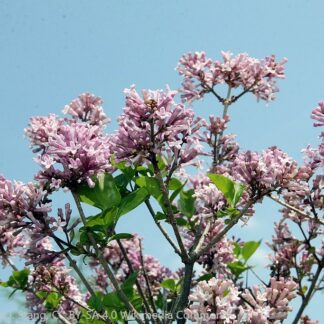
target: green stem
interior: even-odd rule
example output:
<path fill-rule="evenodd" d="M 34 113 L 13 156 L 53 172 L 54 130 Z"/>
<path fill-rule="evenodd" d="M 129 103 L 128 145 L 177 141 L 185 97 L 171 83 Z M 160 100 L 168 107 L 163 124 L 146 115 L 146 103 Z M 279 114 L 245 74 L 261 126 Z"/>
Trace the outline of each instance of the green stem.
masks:
<path fill-rule="evenodd" d="M 167 232 L 163 227 L 160 222 L 160 221 L 156 219 L 155 213 L 149 200 L 148 198 L 145 202 L 146 205 L 155 223 L 163 235 L 169 243 L 173 248 L 176 254 L 178 254 L 181 258 L 181 252 L 174 241 L 172 239 Z"/>
<path fill-rule="evenodd" d="M 312 297 L 314 290 L 316 286 L 317 281 L 320 275 L 323 268 L 323 264 L 324 259 L 322 259 L 322 261 L 318 266 L 317 270 L 312 280 L 310 287 L 309 287 L 306 295 L 300 307 L 292 324 L 298 324 L 299 320 Z"/>
<path fill-rule="evenodd" d="M 188 300 L 190 292 L 191 284 L 193 273 L 194 266 L 195 262 L 193 261 L 194 262 L 186 263 L 185 266 L 185 272 L 182 285 L 182 289 L 178 299 L 175 304 L 172 312 L 173 316 L 177 317 L 177 323 L 182 324 L 186 322 L 186 320 L 183 315 L 184 310 L 187 306 L 188 304 Z"/>
<path fill-rule="evenodd" d="M 168 191 L 165 185 L 161 174 L 159 168 L 158 168 L 156 163 L 154 163 L 154 165 L 155 173 L 161 189 L 162 195 L 166 209 L 168 219 L 172 227 L 181 252 L 181 256 L 183 260 L 185 262 L 189 260 L 189 258 L 188 254 L 184 245 L 176 223 L 175 217 L 173 212 L 171 203 L 169 199 Z"/>
<path fill-rule="evenodd" d="M 138 279 L 136 279 L 135 283 L 138 291 L 143 301 L 146 311 L 150 313 L 150 314 L 157 313 L 154 303 L 152 303 L 153 311 L 152 310 L 146 298 Z M 117 243 L 124 257 L 129 269 L 131 273 L 134 273 L 135 272 L 132 264 L 129 258 L 128 257 L 127 252 L 124 247 L 120 239 L 116 239 Z M 157 323 L 154 321 L 153 319 L 153 323 Z"/>
<path fill-rule="evenodd" d="M 76 261 L 72 259 L 68 252 L 65 249 L 61 242 L 55 237 L 53 237 L 56 243 L 63 252 L 69 262 L 70 265 L 75 271 L 78 275 L 85 286 L 86 288 L 92 296 L 95 296 L 95 292 L 94 291 L 83 274 L 82 272 L 77 265 Z"/>
<path fill-rule="evenodd" d="M 88 237 L 94 249 L 99 262 L 100 262 L 118 295 L 125 305 L 128 310 L 133 314 L 138 323 L 144 324 L 144 323 L 139 314 L 132 304 L 130 302 L 127 297 L 123 291 L 120 287 L 117 280 L 112 272 L 103 256 L 102 252 L 98 247 L 96 240 L 91 232 L 87 232 Z M 82 221 L 85 226 L 87 221 L 78 196 L 76 193 L 72 193 L 74 199 Z"/>

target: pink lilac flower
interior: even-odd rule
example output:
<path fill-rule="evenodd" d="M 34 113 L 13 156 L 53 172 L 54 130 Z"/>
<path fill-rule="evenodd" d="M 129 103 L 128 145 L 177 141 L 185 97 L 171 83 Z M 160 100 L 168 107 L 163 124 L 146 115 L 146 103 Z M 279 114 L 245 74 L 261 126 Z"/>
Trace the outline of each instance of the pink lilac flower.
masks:
<path fill-rule="evenodd" d="M 206 58 L 206 54 L 203 52 L 187 53 L 181 57 L 178 64 L 177 69 L 180 75 L 184 76 L 183 86 L 181 90 L 182 94 L 182 99 L 185 101 L 191 101 L 195 99 L 199 99 L 207 89 L 213 87 L 214 81 L 214 77 L 211 68 L 213 64 L 212 59 Z"/>
<path fill-rule="evenodd" d="M 247 302 L 246 306 L 249 311 L 247 312 L 248 318 L 252 323 L 263 323 L 265 324 L 270 322 L 278 323 L 287 318 L 288 314 L 292 309 L 289 305 L 289 302 L 296 297 L 297 284 L 293 280 L 281 278 L 278 280 L 274 278 L 271 278 L 269 287 L 265 288 L 261 291 L 260 287 L 256 286 L 252 286 L 252 291 L 246 290 L 242 294 L 243 300 Z"/>
<path fill-rule="evenodd" d="M 77 311 L 80 307 L 70 299 L 72 299 L 78 303 L 84 305 L 85 296 L 80 291 L 75 279 L 67 273 L 71 271 L 65 267 L 64 262 L 62 258 L 49 258 L 49 256 L 54 254 L 53 247 L 49 238 L 46 238 L 37 242 L 39 254 L 44 256 L 43 260 L 44 262 L 46 258 L 46 262 L 35 263 L 32 258 L 27 264 L 33 264 L 34 266 L 29 276 L 28 281 L 29 286 L 35 291 L 40 292 L 56 292 L 61 295 L 63 295 L 58 306 L 57 311 L 64 315 L 70 315 L 70 312 Z M 44 312 L 43 300 L 31 292 L 27 292 L 26 295 L 27 306 L 31 311 L 38 312 Z M 28 255 L 25 256 L 28 260 Z"/>
<path fill-rule="evenodd" d="M 226 200 L 222 192 L 212 183 L 208 177 L 202 174 L 197 175 L 199 176 L 194 177 L 190 177 L 190 182 L 194 190 L 194 195 L 196 199 L 195 201 L 195 205 L 197 213 L 204 217 L 210 217 L 215 215 L 217 211 L 222 210 L 226 205 Z"/>
<path fill-rule="evenodd" d="M 212 115 L 209 118 L 209 122 L 205 123 L 206 130 L 200 138 L 201 142 L 206 142 L 212 149 L 211 155 L 217 157 L 218 166 L 226 161 L 232 161 L 236 156 L 239 150 L 239 145 L 235 141 L 235 135 L 233 134 L 223 135 L 223 133 L 226 128 L 229 121 L 228 114 L 224 118 L 216 117 Z"/>
<path fill-rule="evenodd" d="M 190 101 L 201 98 L 204 94 L 210 92 L 216 85 L 226 83 L 229 87 L 234 88 L 242 87 L 242 91 L 251 92 L 259 99 L 269 101 L 275 99 L 275 93 L 279 91 L 275 80 L 285 78 L 284 69 L 284 65 L 288 59 L 284 59 L 280 62 L 276 62 L 274 55 L 265 58 L 260 60 L 251 57 L 244 53 L 239 54 L 236 56 L 229 52 L 222 52 L 223 61 L 214 61 L 206 58 L 205 52 L 197 52 L 193 54 L 189 53 L 182 56 L 177 67 L 178 73 L 184 77 L 181 91 L 183 101 Z M 236 100 L 234 95 L 232 100 Z"/>
<path fill-rule="evenodd" d="M 100 173 L 107 172 L 111 172 L 112 168 L 109 162 L 110 155 L 109 150 L 109 137 L 102 134 L 100 127 L 77 123 L 72 123 L 62 126 L 58 132 L 50 137 L 46 151 L 39 155 L 36 160 L 44 169 L 35 177 L 42 183 L 49 184 L 51 188 L 57 188 L 59 185 L 68 187 L 74 184 L 86 181 L 89 186 L 93 186 L 92 177 Z"/>
<path fill-rule="evenodd" d="M 227 127 L 227 125 L 230 120 L 229 116 L 227 115 L 226 114 L 223 118 L 212 116 L 214 115 L 210 115 L 209 118 L 209 124 L 207 124 L 207 129 L 211 134 L 215 135 L 223 133 L 223 132 Z"/>
<path fill-rule="evenodd" d="M 324 126 L 324 102 L 322 101 L 323 102 L 319 102 L 317 107 L 313 109 L 312 113 L 311 114 L 311 118 L 317 121 L 314 124 L 315 127 L 322 126 Z"/>
<path fill-rule="evenodd" d="M 50 207 L 42 202 L 47 192 L 33 183 L 24 184 L 24 183 L 16 181 L 11 181 L 6 179 L 2 176 L 0 176 L 0 225 L 9 227 L 16 225 L 26 217 L 30 217 L 34 213 L 41 213 L 50 211 Z"/>
<path fill-rule="evenodd" d="M 273 235 L 271 243 L 267 243 L 274 253 L 268 257 L 272 263 L 269 267 L 271 268 L 273 275 L 281 275 L 285 276 L 289 275 L 291 269 L 298 269 L 299 273 L 305 276 L 310 275 L 314 264 L 316 264 L 316 260 L 313 254 L 309 251 L 307 242 L 303 242 L 292 235 L 287 223 L 283 219 L 279 223 L 275 224 L 275 235 Z M 320 234 L 319 225 L 314 222 L 313 227 L 308 230 L 310 237 L 315 237 Z"/>
<path fill-rule="evenodd" d="M 74 278 L 68 275 L 69 271 L 62 262 L 61 264 L 47 266 L 41 265 L 35 268 L 31 273 L 29 277 L 29 283 L 34 290 L 38 292 L 56 292 L 60 295 L 63 295 L 57 308 L 58 312 L 65 316 L 70 316 L 74 313 L 76 314 L 79 309 L 78 303 L 85 306 L 83 294 L 80 291 Z M 27 292 L 27 307 L 35 312 L 44 312 L 43 304 L 43 300 L 30 292 Z M 76 302 L 75 304 L 72 300 Z"/>
<path fill-rule="evenodd" d="M 305 160 L 305 166 L 310 169 L 310 176 L 312 176 L 318 168 L 323 168 L 324 166 L 324 143 L 322 143 L 317 147 L 319 148 L 313 148 L 308 145 L 308 146 L 301 151 L 304 153 L 305 157 L 304 162 Z"/>
<path fill-rule="evenodd" d="M 65 106 L 64 111 L 63 109 L 64 114 L 70 114 L 74 119 L 89 123 L 91 125 L 103 126 L 111 121 L 106 115 L 103 110 L 102 106 L 102 99 L 90 93 L 83 93 L 80 95 L 69 104 Z"/>
<path fill-rule="evenodd" d="M 49 140 L 52 136 L 57 134 L 60 130 L 60 129 L 64 124 L 64 119 L 60 118 L 53 114 L 48 115 L 50 116 L 40 116 L 32 117 L 29 122 L 28 127 L 24 130 L 26 136 L 29 140 L 32 147 L 36 147 L 35 152 L 39 151 L 39 150 L 47 148 L 49 144 Z"/>
<path fill-rule="evenodd" d="M 287 223 L 283 222 L 275 223 L 275 234 L 272 238 L 272 243 L 268 243 L 268 246 L 273 250 L 274 254 L 273 257 L 271 254 L 269 257 L 272 262 L 271 268 L 274 274 L 285 275 L 290 274 L 290 269 L 294 267 L 295 263 L 296 257 L 302 247 L 299 242 L 292 234 L 289 228 Z"/>
<path fill-rule="evenodd" d="M 319 324 L 319 321 L 310 319 L 307 315 L 303 315 L 301 318 L 301 324 Z"/>
<path fill-rule="evenodd" d="M 152 155 L 161 155 L 172 156 L 177 165 L 191 163 L 197 155 L 201 154 L 202 148 L 199 142 L 198 131 L 202 124 L 200 118 L 195 118 L 192 109 L 185 109 L 183 105 L 174 103 L 174 97 L 176 92 L 168 89 L 165 91 L 159 90 L 155 91 L 147 90 L 142 90 L 142 97 L 137 93 L 134 85 L 130 89 L 125 89 L 126 99 L 126 105 L 123 113 L 118 119 L 119 125 L 119 129 L 111 138 L 111 154 L 114 155 L 117 161 L 126 161 L 129 163 L 143 163 L 152 160 Z"/>
<path fill-rule="evenodd" d="M 27 243 L 27 239 L 23 234 L 19 233 L 15 233 L 17 232 L 13 229 L 9 229 L 5 226 L 0 226 L 0 243 L 4 251 L 1 251 L 0 257 L 1 259 L 1 255 L 5 254 L 5 258 L 2 258 L 2 262 L 4 266 L 7 266 L 8 264 L 7 258 L 11 256 L 19 256 L 22 252 L 22 248 L 24 248 L 28 242 Z"/>
<path fill-rule="evenodd" d="M 231 171 L 232 175 L 235 179 L 247 184 L 252 195 L 256 194 L 260 195 L 280 187 L 285 187 L 287 188 L 298 172 L 297 163 L 289 157 L 286 153 L 275 147 L 271 147 L 263 152 L 261 155 L 255 152 L 248 151 L 244 153 L 240 153 L 233 162 L 231 166 Z"/>
<path fill-rule="evenodd" d="M 47 117 L 40 116 L 31 118 L 28 126 L 25 130 L 25 134 L 29 139 L 32 147 L 35 147 L 34 152 L 41 152 L 35 159 L 44 170 L 35 177 L 44 185 L 48 185 L 49 190 L 54 190 L 85 181 L 91 186 L 94 184 L 91 178 L 99 173 L 112 171 L 112 168 L 108 161 L 110 157 L 109 150 L 109 137 L 103 134 L 101 127 L 109 121 L 104 113 L 101 106 L 101 99 L 90 94 L 86 93 L 81 95 L 64 108 L 64 112 L 72 115 L 72 119 L 62 119 L 52 114 Z"/>
<path fill-rule="evenodd" d="M 212 321 L 222 320 L 226 323 L 232 323 L 237 317 L 238 304 L 240 300 L 238 291 L 231 280 L 211 278 L 208 282 L 204 281 L 199 282 L 189 297 L 190 305 L 185 311 L 186 316 L 193 322 L 205 323 L 209 323 Z"/>
<path fill-rule="evenodd" d="M 23 256 L 26 260 L 25 265 L 34 265 L 34 266 L 50 264 L 58 263 L 59 261 L 63 259 L 63 255 L 59 252 L 54 251 L 52 245 L 48 236 L 44 232 L 40 233 L 35 231 L 31 231 L 29 244 L 26 246 L 26 250 Z"/>

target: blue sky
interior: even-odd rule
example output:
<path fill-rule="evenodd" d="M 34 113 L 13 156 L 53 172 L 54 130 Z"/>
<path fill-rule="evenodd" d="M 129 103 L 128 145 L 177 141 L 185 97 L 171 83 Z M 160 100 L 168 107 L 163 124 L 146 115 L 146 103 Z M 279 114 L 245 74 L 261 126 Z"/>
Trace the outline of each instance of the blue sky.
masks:
<path fill-rule="evenodd" d="M 238 134 L 238 141 L 244 149 L 260 150 L 275 144 L 282 148 L 295 158 L 301 160 L 300 150 L 308 144 L 316 145 L 318 130 L 313 129 L 309 114 L 318 101 L 324 99 L 324 63 L 323 22 L 324 2 L 319 0 L 227 1 L 158 1 L 58 0 L 8 1 L 0 0 L 0 91 L 1 95 L 0 116 L 0 173 L 9 178 L 30 181 L 37 170 L 23 135 L 29 117 L 35 115 L 46 115 L 51 112 L 59 114 L 65 105 L 82 92 L 90 91 L 104 98 L 106 111 L 113 121 L 107 130 L 112 131 L 117 127 L 115 121 L 123 106 L 123 89 L 134 83 L 140 88 L 164 88 L 167 83 L 173 88 L 178 88 L 180 79 L 174 69 L 180 56 L 185 52 L 205 50 L 211 58 L 218 58 L 221 50 L 229 50 L 235 53 L 244 52 L 259 58 L 275 53 L 279 58 L 288 57 L 287 78 L 280 83 L 281 90 L 276 101 L 268 105 L 248 95 L 231 108 L 232 121 L 230 130 Z M 171 252 L 157 232 L 152 231 L 152 223 L 144 209 L 140 209 L 121 223 L 121 230 L 136 229 L 146 238 L 146 252 L 158 254 L 165 263 L 175 267 L 175 259 L 169 257 Z M 266 240 L 272 238 L 269 228 L 278 217 L 277 209 L 271 202 L 266 202 L 250 225 L 236 232 L 246 237 Z M 219 112 L 220 108 L 214 100 L 209 99 L 195 104 L 195 112 L 204 116 Z M 319 297 L 307 313 L 319 317 Z M 63 204 L 66 198 L 63 194 L 58 196 L 57 205 Z M 9 302 L 1 302 L 0 310 L 8 308 Z M 257 263 L 261 263 L 263 256 L 261 252 Z"/>

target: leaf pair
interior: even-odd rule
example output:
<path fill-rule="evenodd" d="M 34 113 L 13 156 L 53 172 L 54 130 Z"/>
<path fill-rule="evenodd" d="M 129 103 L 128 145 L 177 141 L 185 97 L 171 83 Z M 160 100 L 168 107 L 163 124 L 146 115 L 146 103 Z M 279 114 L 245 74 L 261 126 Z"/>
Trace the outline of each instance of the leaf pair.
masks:
<path fill-rule="evenodd" d="M 96 230 L 114 228 L 119 218 L 133 210 L 149 197 L 149 191 L 145 188 L 140 188 L 123 196 L 121 194 L 112 175 L 106 173 L 100 175 L 94 180 L 95 184 L 94 188 L 89 188 L 87 185 L 83 184 L 78 187 L 76 191 L 81 201 L 85 203 L 103 210 L 98 215 L 89 217 L 86 226 Z"/>

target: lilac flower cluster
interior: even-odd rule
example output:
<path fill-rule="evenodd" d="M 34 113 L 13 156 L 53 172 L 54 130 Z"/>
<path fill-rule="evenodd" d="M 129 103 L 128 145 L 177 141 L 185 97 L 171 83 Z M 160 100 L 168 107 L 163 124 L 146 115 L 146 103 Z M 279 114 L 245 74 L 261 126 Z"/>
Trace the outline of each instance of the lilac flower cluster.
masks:
<path fill-rule="evenodd" d="M 101 99 L 90 94 L 82 94 L 65 107 L 64 112 L 71 114 L 73 118 L 72 120 L 59 118 L 54 115 L 50 115 L 47 117 L 37 117 L 31 118 L 29 125 L 25 130 L 25 134 L 29 139 L 32 147 L 36 147 L 34 151 L 41 151 L 35 160 L 44 169 L 35 177 L 39 182 L 47 186 L 50 190 L 54 190 L 60 187 L 70 187 L 83 181 L 87 182 L 89 186 L 93 186 L 92 177 L 99 173 L 113 171 L 109 161 L 110 156 L 109 143 L 109 137 L 103 133 L 102 126 L 108 122 L 108 119 L 101 109 Z"/>
<path fill-rule="evenodd" d="M 319 102 L 317 107 L 313 109 L 312 113 L 311 114 L 311 118 L 317 121 L 314 124 L 315 127 L 324 126 L 324 102 L 322 101 L 323 102 Z"/>
<path fill-rule="evenodd" d="M 225 198 L 222 192 L 212 183 L 208 177 L 203 174 L 199 174 L 198 176 L 189 178 L 195 193 L 194 194 L 196 199 L 195 203 L 197 214 L 201 215 L 201 217 L 205 218 L 215 216 L 216 212 L 224 208 L 226 204 Z"/>
<path fill-rule="evenodd" d="M 301 324 L 319 324 L 319 321 L 315 320 L 311 320 L 307 315 L 303 316 L 301 318 Z"/>
<path fill-rule="evenodd" d="M 17 225 L 22 219 L 26 217 L 30 217 L 34 212 L 35 214 L 50 211 L 49 206 L 42 203 L 45 195 L 46 195 L 46 191 L 37 186 L 33 183 L 23 184 L 22 182 L 12 181 L 6 179 L 2 176 L 0 176 L 0 225 L 9 227 Z"/>
<path fill-rule="evenodd" d="M 294 281 L 281 278 L 277 281 L 274 277 L 270 281 L 270 286 L 262 291 L 259 286 L 254 286 L 251 291 L 246 289 L 243 293 L 240 293 L 231 280 L 211 278 L 208 282 L 204 281 L 198 283 L 193 292 L 189 297 L 191 304 L 185 311 L 188 318 L 195 322 L 206 323 L 213 321 L 225 323 L 238 323 L 245 322 L 253 324 L 281 323 L 281 321 L 287 318 L 288 314 L 292 309 L 288 305 L 291 300 L 296 297 L 296 292 L 297 285 Z"/>
<path fill-rule="evenodd" d="M 189 297 L 190 305 L 185 311 L 187 317 L 194 322 L 205 323 L 217 322 L 226 323 L 234 323 L 234 320 L 241 318 L 243 314 L 240 309 L 238 313 L 238 304 L 240 300 L 239 296 L 239 292 L 231 280 L 211 278 L 208 282 L 205 281 L 199 282 L 195 289 Z"/>
<path fill-rule="evenodd" d="M 250 323 L 260 324 L 275 323 L 280 323 L 287 318 L 288 314 L 292 309 L 289 305 L 289 302 L 296 297 L 297 284 L 293 280 L 281 278 L 278 280 L 274 278 L 271 278 L 269 287 L 265 288 L 263 293 L 258 286 L 253 286 L 251 291 L 247 289 L 242 294 L 243 300 L 247 309 L 247 315 Z"/>
<path fill-rule="evenodd" d="M 57 311 L 63 315 L 69 316 L 74 313 L 77 314 L 79 307 L 76 303 L 83 305 L 85 305 L 84 301 L 85 297 L 79 290 L 78 286 L 74 278 L 68 274 L 69 270 L 65 267 L 63 263 L 58 263 L 60 264 L 47 266 L 41 265 L 35 268 L 29 277 L 29 285 L 33 287 L 36 292 L 43 292 L 48 293 L 55 292 L 63 296 L 60 300 Z M 26 295 L 27 306 L 33 313 L 47 313 L 43 303 L 43 298 L 39 297 L 33 292 L 27 292 Z"/>
<path fill-rule="evenodd" d="M 216 117 L 210 114 L 209 122 L 205 122 L 206 131 L 202 135 L 200 141 L 208 144 L 212 149 L 211 155 L 213 156 L 215 162 L 219 164 L 229 161 L 232 161 L 236 156 L 239 151 L 239 145 L 235 141 L 236 135 L 232 134 L 228 134 L 224 135 L 223 133 L 226 128 L 230 120 L 228 115 L 225 115 L 224 118 Z"/>
<path fill-rule="evenodd" d="M 91 125 L 103 126 L 109 123 L 110 119 L 106 115 L 103 110 L 102 105 L 103 102 L 101 98 L 94 95 L 90 93 L 83 93 L 80 95 L 69 104 L 65 106 L 63 111 L 65 114 L 69 114 L 76 120 L 80 120 L 88 123 Z"/>
<path fill-rule="evenodd" d="M 261 196 L 278 188 L 287 188 L 293 181 L 298 171 L 297 163 L 281 150 L 276 147 L 271 147 L 260 154 L 250 151 L 238 154 L 231 166 L 231 175 L 237 180 L 249 186 L 247 187 L 253 197 L 255 195 Z"/>
<path fill-rule="evenodd" d="M 269 101 L 273 100 L 278 89 L 276 83 L 276 79 L 281 79 L 285 77 L 284 70 L 284 65 L 287 61 L 287 58 L 277 63 L 274 55 L 265 58 L 260 60 L 249 56 L 245 53 L 239 54 L 236 56 L 229 52 L 222 52 L 223 61 L 214 61 L 206 57 L 204 52 L 187 53 L 182 56 L 177 67 L 178 73 L 184 77 L 181 90 L 183 101 L 190 101 L 201 98 L 207 93 L 214 90 L 212 89 L 217 85 L 226 83 L 231 88 L 236 88 L 240 87 L 246 92 L 251 92 L 259 99 Z"/>
<path fill-rule="evenodd" d="M 37 157 L 36 161 L 44 169 L 35 177 L 42 183 L 48 183 L 51 189 L 56 189 L 59 187 L 70 187 L 85 180 L 91 188 L 94 184 L 91 177 L 100 173 L 113 171 L 109 161 L 110 154 L 109 151 L 109 137 L 102 134 L 101 129 L 97 126 L 92 126 L 76 123 L 71 124 L 62 126 L 59 132 L 49 139 L 49 145 L 46 151 Z"/>
<path fill-rule="evenodd" d="M 171 159 L 170 164 L 175 161 L 178 165 L 184 165 L 192 162 L 196 156 L 201 153 L 202 147 L 199 142 L 198 131 L 202 124 L 201 119 L 194 117 L 194 112 L 190 109 L 186 109 L 183 105 L 174 103 L 174 97 L 176 92 L 168 89 L 165 91 L 159 90 L 155 91 L 147 90 L 142 90 L 142 97 L 137 93 L 134 85 L 130 89 L 125 89 L 126 99 L 126 105 L 123 113 L 118 119 L 119 125 L 119 129 L 111 138 L 111 152 L 115 157 L 117 161 L 125 161 L 129 163 L 143 163 L 148 160 L 152 162 L 153 155 L 160 155 L 165 154 L 167 159 Z"/>

